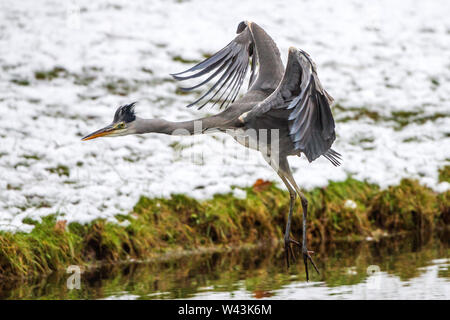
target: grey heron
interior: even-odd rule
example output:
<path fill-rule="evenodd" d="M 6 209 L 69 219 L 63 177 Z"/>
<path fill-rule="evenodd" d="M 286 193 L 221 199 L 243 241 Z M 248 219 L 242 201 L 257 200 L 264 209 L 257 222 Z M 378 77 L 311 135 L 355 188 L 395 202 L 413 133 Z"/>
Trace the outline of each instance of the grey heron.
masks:
<path fill-rule="evenodd" d="M 264 158 L 280 177 L 290 194 L 290 203 L 284 237 L 284 249 L 287 268 L 295 257 L 292 245 L 301 248 L 305 267 L 306 279 L 309 280 L 308 260 L 319 274 L 319 271 L 307 247 L 307 224 L 308 200 L 294 180 L 287 157 L 304 155 L 310 163 L 322 155 L 336 166 L 340 165 L 341 155 L 331 148 L 335 138 L 335 124 L 330 107 L 334 99 L 326 92 L 318 78 L 316 65 L 307 53 L 290 46 L 286 68 L 284 68 L 278 48 L 270 36 L 256 23 L 245 21 L 238 25 L 236 37 L 226 46 L 213 55 L 189 69 L 172 75 L 177 81 L 200 81 L 196 85 L 182 89 L 188 91 L 198 88 L 205 88 L 200 97 L 189 105 L 201 108 L 211 102 L 220 103 L 221 112 L 214 115 L 190 121 L 175 122 L 162 119 L 143 119 L 135 115 L 133 103 L 118 107 L 111 124 L 81 139 L 89 140 L 94 138 L 149 133 L 176 134 L 180 132 L 187 134 L 205 133 L 211 130 L 217 130 L 232 134 L 233 138 L 247 147 L 259 150 Z M 290 236 L 291 220 L 297 195 L 301 200 L 303 214 L 302 229 L 302 244 Z M 248 91 L 238 99 L 238 94 L 250 66 L 250 77 Z M 271 135 L 265 138 L 264 144 L 261 133 L 265 129 L 276 133 L 276 139 Z M 196 124 L 201 123 L 201 130 L 196 130 Z"/>

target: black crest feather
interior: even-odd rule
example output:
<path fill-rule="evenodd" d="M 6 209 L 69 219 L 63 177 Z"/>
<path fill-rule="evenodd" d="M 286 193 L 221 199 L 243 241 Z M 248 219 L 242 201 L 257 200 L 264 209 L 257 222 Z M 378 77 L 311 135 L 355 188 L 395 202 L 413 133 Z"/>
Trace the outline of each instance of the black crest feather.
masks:
<path fill-rule="evenodd" d="M 134 121 L 136 119 L 135 110 L 135 106 L 137 102 L 132 102 L 134 103 L 127 104 L 119 107 L 115 113 L 113 122 L 116 123 L 122 121 L 126 122 L 126 123 Z"/>

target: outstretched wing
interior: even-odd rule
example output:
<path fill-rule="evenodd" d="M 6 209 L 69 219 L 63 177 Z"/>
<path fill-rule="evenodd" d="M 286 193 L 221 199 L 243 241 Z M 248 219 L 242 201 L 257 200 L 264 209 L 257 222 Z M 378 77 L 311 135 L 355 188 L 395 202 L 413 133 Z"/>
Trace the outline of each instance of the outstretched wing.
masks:
<path fill-rule="evenodd" d="M 278 87 L 271 95 L 253 108 L 248 117 L 260 117 L 264 115 L 278 118 L 282 117 L 288 119 L 289 133 L 295 149 L 304 153 L 310 162 L 322 155 L 338 166 L 341 155 L 330 148 L 335 139 L 335 123 L 330 109 L 333 99 L 325 90 L 318 79 L 316 67 L 314 63 L 306 52 L 290 47 L 287 65 L 283 78 Z"/>
<path fill-rule="evenodd" d="M 275 89 L 282 77 L 283 71 L 283 67 L 278 49 L 273 41 L 264 30 L 254 23 L 248 22 L 241 22 L 236 30 L 238 34 L 235 39 L 222 49 L 207 59 L 201 62 L 189 69 L 172 75 L 175 79 L 180 81 L 205 77 L 205 79 L 191 87 L 182 87 L 181 90 L 186 91 L 190 91 L 199 88 L 207 87 L 208 82 L 213 84 L 198 99 L 187 106 L 187 108 L 197 104 L 199 110 L 209 102 L 214 101 L 214 105 L 221 100 L 220 108 L 226 107 L 236 99 L 247 73 L 249 62 L 251 65 L 251 71 L 249 88 L 260 89 Z M 259 63 L 259 72 L 255 69 Z M 265 80 L 270 76 L 270 80 Z"/>

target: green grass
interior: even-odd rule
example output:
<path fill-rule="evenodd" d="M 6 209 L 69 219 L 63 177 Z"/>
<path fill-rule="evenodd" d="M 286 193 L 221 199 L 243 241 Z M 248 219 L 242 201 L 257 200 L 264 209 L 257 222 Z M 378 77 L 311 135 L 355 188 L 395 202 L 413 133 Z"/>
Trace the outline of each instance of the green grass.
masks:
<path fill-rule="evenodd" d="M 34 78 L 38 81 L 51 81 L 58 78 L 68 78 L 72 80 L 74 84 L 82 86 L 87 86 L 97 80 L 97 73 L 102 70 L 98 68 L 94 67 L 82 67 L 82 73 L 78 74 L 70 72 L 64 68 L 59 66 L 54 66 L 53 68 L 46 70 L 36 70 L 34 73 Z M 13 79 L 12 82 L 19 85 L 28 85 L 31 83 L 26 79 Z"/>
<path fill-rule="evenodd" d="M 172 195 L 170 199 L 141 197 L 129 215 L 117 215 L 119 221 L 129 221 L 126 227 L 99 219 L 85 225 L 73 223 L 66 226 L 65 221 L 58 221 L 56 216 L 49 216 L 38 223 L 29 219 L 24 222 L 36 225 L 31 233 L 0 233 L 0 277 L 19 277 L 46 274 L 72 264 L 89 265 L 99 262 L 111 263 L 131 259 L 147 259 L 164 253 L 203 248 L 222 248 L 254 244 L 264 240 L 282 239 L 289 203 L 288 193 L 267 182 L 262 187 L 246 188 L 247 196 L 244 200 L 235 198 L 232 193 L 217 195 L 207 201 L 199 201 L 182 194 Z M 359 239 L 369 236 L 375 237 L 385 232 L 392 234 L 403 232 L 431 232 L 434 228 L 447 228 L 449 216 L 449 192 L 439 194 L 413 180 L 404 180 L 397 186 L 382 190 L 375 185 L 348 178 L 342 182 L 331 182 L 326 188 L 318 188 L 306 193 L 309 200 L 308 240 L 324 242 L 342 239 Z M 301 210 L 298 202 L 291 229 L 295 239 L 301 234 Z M 357 206 L 346 206 L 346 200 L 352 200 Z"/>
<path fill-rule="evenodd" d="M 59 176 L 70 176 L 70 170 L 67 166 L 63 165 L 58 165 L 57 167 L 47 168 L 45 169 L 51 173 L 56 174 Z"/>
<path fill-rule="evenodd" d="M 253 247 L 246 246 L 235 249 L 192 251 L 183 254 L 162 256 L 144 263 L 105 264 L 98 268 L 85 269 L 82 275 L 80 290 L 68 290 L 66 286 L 68 274 L 63 270 L 53 273 L 47 277 L 37 277 L 33 279 L 6 281 L 0 281 L 0 299 L 96 299 L 125 292 L 147 299 L 187 298 L 198 293 L 212 292 L 229 292 L 235 290 L 244 289 L 255 298 L 272 295 L 293 281 L 306 281 L 303 263 L 295 263 L 287 271 L 283 255 L 282 244 L 271 243 L 266 245 Z M 415 236 L 385 237 L 378 242 L 370 241 L 337 241 L 318 246 L 314 245 L 310 248 L 315 250 L 315 260 L 322 274 L 311 273 L 311 281 L 322 281 L 328 287 L 357 284 L 367 279 L 367 267 L 374 264 L 380 266 L 381 271 L 398 277 L 403 281 L 407 281 L 424 273 L 427 267 L 434 264 L 433 261 L 448 256 L 448 244 L 444 237 L 421 238 L 416 240 Z M 437 277 L 449 278 L 448 269 L 440 266 Z"/>
<path fill-rule="evenodd" d="M 126 96 L 133 92 L 136 92 L 141 87 L 153 87 L 169 82 L 173 82 L 174 80 L 170 78 L 166 77 L 152 77 L 151 79 L 143 80 L 129 80 L 122 78 L 108 78 L 106 82 L 101 85 L 108 93 L 121 96 Z"/>
<path fill-rule="evenodd" d="M 28 86 L 30 85 L 30 81 L 27 79 L 12 79 L 11 82 L 18 85 L 23 86 Z"/>
<path fill-rule="evenodd" d="M 55 67 L 49 70 L 41 70 L 35 71 L 35 76 L 36 80 L 45 80 L 50 81 L 56 78 L 63 77 L 67 76 L 68 72 L 67 70 L 62 67 L 56 66 Z"/>
<path fill-rule="evenodd" d="M 175 56 L 171 58 L 173 59 L 171 60 L 185 64 L 194 64 L 200 62 L 197 60 L 192 60 L 186 59 L 180 56 Z"/>
<path fill-rule="evenodd" d="M 442 182 L 449 182 L 450 184 L 450 165 L 447 165 L 440 169 L 439 170 L 439 181 Z"/>
<path fill-rule="evenodd" d="M 401 130 L 406 126 L 413 123 L 419 124 L 423 124 L 428 121 L 433 121 L 442 118 L 448 117 L 448 114 L 440 113 L 439 112 L 429 115 L 425 115 L 421 112 L 417 111 L 394 111 L 388 116 L 383 116 L 376 111 L 370 110 L 365 107 L 345 107 L 337 102 L 332 108 L 338 112 L 336 112 L 337 116 L 336 118 L 337 122 L 342 122 L 357 121 L 363 119 L 369 119 L 375 122 L 394 122 L 394 130 Z M 344 112 L 344 116 L 340 115 Z"/>

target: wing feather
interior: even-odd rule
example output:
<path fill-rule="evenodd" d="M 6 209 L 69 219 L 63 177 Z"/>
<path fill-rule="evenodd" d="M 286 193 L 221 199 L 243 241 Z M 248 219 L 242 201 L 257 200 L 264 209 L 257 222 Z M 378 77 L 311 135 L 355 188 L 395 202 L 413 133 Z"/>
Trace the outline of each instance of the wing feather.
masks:
<path fill-rule="evenodd" d="M 213 102 L 213 106 L 226 97 L 220 104 L 220 108 L 227 107 L 236 100 L 246 76 L 250 64 L 250 74 L 249 89 L 266 89 L 271 87 L 274 91 L 282 77 L 283 68 L 278 49 L 272 39 L 257 24 L 249 22 L 241 22 L 238 27 L 237 31 L 238 35 L 229 44 L 207 59 L 184 71 L 172 75 L 176 80 L 181 81 L 196 79 L 208 75 L 205 79 L 190 87 L 181 87 L 181 91 L 191 91 L 200 88 L 206 88 L 199 98 L 187 106 L 188 108 L 198 104 L 198 109 L 203 108 L 208 102 Z M 259 65 L 258 71 L 256 66 Z M 210 87 L 206 86 L 211 83 Z M 264 76 L 260 76 L 263 72 Z M 262 60 L 259 57 L 261 54 Z"/>
<path fill-rule="evenodd" d="M 218 94 L 221 98 L 228 90 L 231 99 L 225 101 L 225 107 L 233 102 L 242 85 L 243 80 L 245 77 L 245 73 L 241 72 L 244 68 L 246 72 L 250 58 L 250 47 L 253 41 L 249 28 L 247 26 L 238 36 L 225 47 L 212 56 L 189 69 L 185 71 L 171 75 L 177 80 L 197 79 L 207 74 L 211 74 L 206 79 L 195 85 L 190 87 L 181 87 L 180 89 L 184 91 L 191 91 L 203 86 L 208 83 L 213 82 L 212 86 L 196 100 L 186 107 L 190 107 L 199 104 L 198 110 L 202 108 L 208 103 L 212 101 Z"/>
<path fill-rule="evenodd" d="M 303 152 L 310 162 L 321 156 L 323 156 L 336 166 L 340 164 L 341 155 L 332 149 L 331 146 L 336 138 L 335 133 L 335 124 L 330 107 L 333 101 L 332 97 L 324 90 L 318 78 L 315 64 L 306 52 L 290 47 L 287 66 L 283 78 L 278 87 L 268 98 L 256 106 L 251 112 L 248 118 L 274 114 L 278 117 L 281 110 L 285 110 L 284 115 L 288 122 L 289 131 L 289 135 L 294 145 L 294 149 Z"/>

